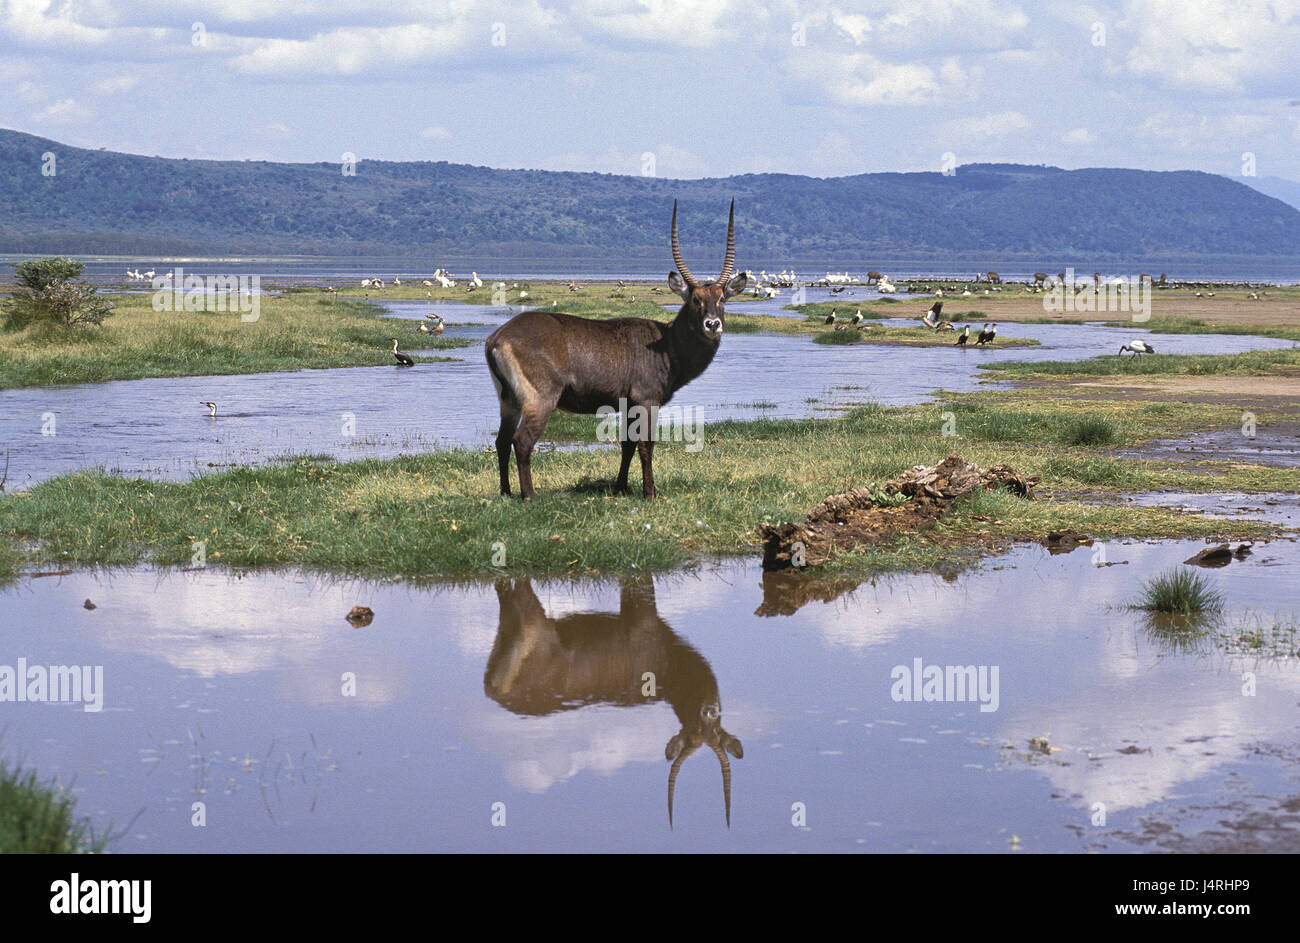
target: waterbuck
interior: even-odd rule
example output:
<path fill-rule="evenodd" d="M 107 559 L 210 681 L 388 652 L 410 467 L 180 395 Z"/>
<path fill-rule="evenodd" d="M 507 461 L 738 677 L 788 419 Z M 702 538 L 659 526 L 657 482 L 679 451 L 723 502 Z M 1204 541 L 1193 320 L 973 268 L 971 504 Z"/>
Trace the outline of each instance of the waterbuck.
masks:
<path fill-rule="evenodd" d="M 500 580 L 495 584 L 500 608 L 498 633 L 485 671 L 484 686 L 488 697 L 518 715 L 540 717 L 597 704 L 632 707 L 665 700 L 673 709 L 681 728 L 666 744 L 665 757 L 672 762 L 668 777 L 668 815 L 671 828 L 676 780 L 685 758 L 706 744 L 718 758 L 722 773 L 726 822 L 730 824 L 731 796 L 731 765 L 727 754 L 743 759 L 742 742 L 723 728 L 717 678 L 705 658 L 674 632 L 657 611 L 653 582 L 645 578 L 622 583 L 619 613 L 583 612 L 549 617 L 528 580 Z"/>
<path fill-rule="evenodd" d="M 640 455 L 644 497 L 657 496 L 651 468 L 657 413 L 680 388 L 701 374 L 715 357 L 724 330 L 724 302 L 745 290 L 746 274 L 734 274 L 734 199 L 731 206 L 725 258 L 720 276 L 705 285 L 696 280 L 683 261 L 678 242 L 676 201 L 673 208 L 670 243 L 677 270 L 668 275 L 668 284 L 684 301 L 675 319 L 667 324 L 644 318 L 594 320 L 553 312 L 524 312 L 490 335 L 484 349 L 500 403 L 501 422 L 496 440 L 501 494 L 510 495 L 509 464 L 512 444 L 515 452 L 521 496 L 527 501 L 535 497 L 529 458 L 554 409 L 589 415 L 604 407 L 624 411 L 623 428 L 641 430 L 623 437 L 621 462 L 615 490 L 626 494 L 633 451 Z M 650 418 L 627 424 L 628 414 Z"/>

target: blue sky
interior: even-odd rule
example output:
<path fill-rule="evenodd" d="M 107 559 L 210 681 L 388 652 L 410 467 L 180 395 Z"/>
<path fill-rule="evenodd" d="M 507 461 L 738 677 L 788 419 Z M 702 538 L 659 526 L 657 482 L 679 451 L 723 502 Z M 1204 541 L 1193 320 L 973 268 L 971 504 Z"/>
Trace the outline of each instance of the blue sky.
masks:
<path fill-rule="evenodd" d="M 0 0 L 0 125 L 79 145 L 161 156 L 337 161 L 347 151 L 361 159 L 444 160 L 487 165 L 637 174 L 649 167 L 659 176 L 694 177 L 769 171 L 827 176 L 876 171 L 938 170 L 946 159 L 1208 171 L 1239 178 L 1248 152 L 1258 175 L 1300 179 L 1300 68 L 1300 1 L 1145 0 L 1089 4 L 987 0 L 842 3 L 728 0 L 526 0 L 512 3 L 287 0 Z"/>

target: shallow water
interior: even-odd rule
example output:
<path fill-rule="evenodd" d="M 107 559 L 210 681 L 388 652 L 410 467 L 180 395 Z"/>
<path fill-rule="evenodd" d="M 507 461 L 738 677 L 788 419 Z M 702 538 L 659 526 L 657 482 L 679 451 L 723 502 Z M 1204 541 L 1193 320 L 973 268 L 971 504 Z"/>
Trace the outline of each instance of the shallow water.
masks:
<path fill-rule="evenodd" d="M 179 479 L 235 464 L 262 464 L 288 454 L 325 453 L 342 460 L 389 457 L 451 446 L 481 447 L 493 440 L 498 422 L 495 396 L 480 345 L 437 353 L 454 359 L 405 369 L 382 367 L 225 376 L 148 379 L 99 384 L 0 391 L 0 442 L 10 453 L 10 491 L 71 471 L 97 467 L 126 475 Z M 937 390 L 970 391 L 981 385 L 980 364 L 1000 360 L 1081 359 L 1117 350 L 1119 345 L 1145 333 L 1135 329 L 1099 326 L 1002 324 L 999 336 L 1038 338 L 1038 347 L 967 349 L 944 346 L 916 348 L 885 345 L 821 346 L 804 337 L 739 333 L 725 337 L 719 355 L 704 374 L 679 392 L 673 403 L 707 422 L 763 416 L 800 418 L 827 414 L 864 401 L 900 406 L 927 401 Z M 460 327 L 447 327 L 445 334 L 481 341 L 518 309 L 402 301 L 383 303 L 391 315 L 415 318 L 433 309 Z M 1174 353 L 1232 352 L 1293 346 L 1290 341 L 1239 335 L 1169 335 L 1158 338 L 1162 350 Z M 211 419 L 200 401 L 218 402 L 218 417 Z M 888 325 L 916 325 L 914 321 L 889 319 Z"/>
<path fill-rule="evenodd" d="M 1224 492 L 1205 493 L 1151 492 L 1117 496 L 1123 501 L 1137 505 L 1167 507 L 1188 513 L 1200 513 L 1209 517 L 1254 519 L 1289 528 L 1300 528 L 1300 494 Z"/>
<path fill-rule="evenodd" d="M 165 272 L 179 265 L 188 273 L 205 277 L 211 275 L 255 275 L 278 284 L 355 282 L 371 276 L 391 281 L 395 275 L 410 284 L 431 277 L 434 268 L 448 269 L 464 280 L 475 270 L 483 280 L 608 280 L 617 279 L 658 280 L 664 278 L 669 268 L 669 259 L 609 260 L 567 256 L 542 258 L 522 256 L 443 256 L 420 264 L 409 258 L 347 256 L 343 257 L 233 256 L 223 258 L 108 256 L 74 256 L 86 264 L 86 277 L 112 284 L 124 281 L 127 268 Z M 955 266 L 950 258 L 938 260 L 915 256 L 903 258 L 878 258 L 861 266 L 817 258 L 802 259 L 743 257 L 740 265 L 754 272 L 794 270 L 801 280 L 813 280 L 846 271 L 861 278 L 871 268 L 887 273 L 894 283 L 916 280 L 959 283 L 973 279 L 981 263 L 999 273 L 1005 281 L 1031 281 L 1035 270 L 1060 270 L 1061 260 L 1030 265 L 1024 262 L 993 259 L 967 266 Z M 1065 261 L 1081 274 L 1100 270 L 1104 276 L 1137 274 L 1141 271 L 1166 271 L 1171 279 L 1289 284 L 1300 281 L 1300 266 L 1272 261 L 1266 264 L 1244 264 L 1239 260 L 1201 260 L 1189 265 L 1144 262 L 1123 267 L 1082 258 Z M 0 255 L 0 264 L 26 261 L 29 255 Z"/>
<path fill-rule="evenodd" d="M 71 704 L 0 703 L 1 751 L 71 784 L 80 810 L 101 827 L 136 820 L 117 848 L 123 851 L 607 850 L 612 851 L 1137 851 L 1151 833 L 1195 843 L 1214 839 L 1226 803 L 1277 824 L 1274 808 L 1300 788 L 1297 661 L 1180 648 L 1122 607 L 1141 581 L 1189 556 L 1198 544 L 1108 544 L 1109 567 L 1094 567 L 1095 547 L 1056 556 L 1025 546 L 953 580 L 910 574 L 863 584 L 766 577 L 748 560 L 634 583 L 376 584 L 290 573 L 124 571 L 27 580 L 0 592 L 0 663 L 103 665 L 104 709 L 90 714 Z M 1275 613 L 1280 586 L 1295 588 L 1300 544 L 1278 540 L 1210 576 L 1228 596 L 1233 618 Z M 891 698 L 892 670 L 923 664 L 999 667 L 996 711 L 974 701 L 900 702 Z M 669 828 L 665 745 L 711 703 L 744 755 L 733 759 L 731 827 L 726 827 L 720 763 L 706 743 L 682 763 Z M 342 617 L 356 603 L 374 609 L 374 623 L 355 630 Z M 192 802 L 206 803 L 207 827 L 191 826 Z M 1243 697 L 1243 672 L 1254 672 L 1256 693 Z M 356 674 L 355 697 L 342 694 L 344 673 Z M 1030 749 L 1029 739 L 1042 736 L 1051 753 Z M 645 672 L 655 673 L 655 694 L 644 694 Z M 1271 835 L 1296 848 L 1296 831 Z"/>

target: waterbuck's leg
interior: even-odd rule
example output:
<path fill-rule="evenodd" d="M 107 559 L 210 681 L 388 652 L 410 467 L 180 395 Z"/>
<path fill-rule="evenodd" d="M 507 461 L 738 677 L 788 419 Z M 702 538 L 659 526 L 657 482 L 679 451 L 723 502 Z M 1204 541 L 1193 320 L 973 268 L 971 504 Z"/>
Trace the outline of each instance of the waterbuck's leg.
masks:
<path fill-rule="evenodd" d="M 636 447 L 640 456 L 643 482 L 643 497 L 652 498 L 657 496 L 653 478 L 652 465 L 652 459 L 654 444 L 654 439 L 640 440 Z"/>
<path fill-rule="evenodd" d="M 509 479 L 509 463 L 514 434 L 520 420 L 521 412 L 516 408 L 503 402 L 501 412 L 501 423 L 496 440 L 500 479 L 500 493 L 507 496 L 511 494 Z"/>
<path fill-rule="evenodd" d="M 532 481 L 530 461 L 532 452 L 536 442 L 540 437 L 554 408 L 554 403 L 543 406 L 539 404 L 524 406 L 522 418 L 513 438 L 516 461 L 520 483 L 521 497 L 527 501 L 532 500 L 535 495 Z"/>
<path fill-rule="evenodd" d="M 614 491 L 619 494 L 625 494 L 629 492 L 628 476 L 632 457 L 636 450 L 637 446 L 636 442 L 625 438 L 621 444 L 622 452 L 619 472 Z"/>

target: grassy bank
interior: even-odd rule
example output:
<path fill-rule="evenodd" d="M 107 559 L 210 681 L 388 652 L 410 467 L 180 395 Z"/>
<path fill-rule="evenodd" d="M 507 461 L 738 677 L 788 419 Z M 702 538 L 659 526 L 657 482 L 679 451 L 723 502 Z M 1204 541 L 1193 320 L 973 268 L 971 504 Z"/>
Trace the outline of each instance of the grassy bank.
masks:
<path fill-rule="evenodd" d="M 236 374 L 337 367 L 391 365 L 390 337 L 398 337 L 404 349 L 437 350 L 466 346 L 467 341 L 416 334 L 414 321 L 380 319 L 381 308 L 362 302 L 336 299 L 328 295 L 299 293 L 284 297 L 263 297 L 256 321 L 244 321 L 239 312 L 156 312 L 148 294 L 117 295 L 117 311 L 99 327 L 66 332 L 32 327 L 18 332 L 0 332 L 0 389 L 158 377 Z"/>
<path fill-rule="evenodd" d="M 1153 317 L 1149 321 L 1137 324 L 1132 322 L 1116 321 L 1105 322 L 1105 326 L 1131 328 L 1136 327 L 1152 333 L 1175 334 L 1206 334 L 1249 335 L 1285 339 L 1300 342 L 1300 327 L 1284 327 L 1228 322 L 1210 319 L 1171 316 L 1167 317 Z"/>
<path fill-rule="evenodd" d="M 1135 356 L 1126 354 L 1100 357 L 1076 361 L 1051 361 L 1033 362 L 1007 361 L 984 364 L 983 368 L 1008 378 L 1055 376 L 1139 376 L 1162 377 L 1229 375 L 1266 375 L 1287 368 L 1300 367 L 1300 348 L 1246 352 L 1228 355 L 1202 354 L 1176 355 L 1156 354 Z"/>
<path fill-rule="evenodd" d="M 207 563 L 249 566 L 293 564 L 373 575 L 484 574 L 502 570 L 542 573 L 601 574 L 681 566 L 705 556 L 756 553 L 756 525 L 800 518 L 828 494 L 891 478 L 910 465 L 935 462 L 954 450 L 986 467 L 1002 461 L 1043 477 L 1043 500 L 1027 501 L 995 493 L 958 504 L 937 529 L 837 561 L 835 569 L 930 568 L 969 558 L 972 548 L 1011 538 L 1036 538 L 1066 526 L 1097 537 L 1247 537 L 1268 529 L 1246 521 L 1219 521 L 1152 508 L 1077 500 L 1072 494 L 1151 490 L 1296 490 L 1294 471 L 1236 464 L 1223 468 L 1114 458 L 1103 450 L 1137 442 L 1136 427 L 1146 436 L 1172 435 L 1211 422 L 1236 423 L 1234 409 L 1165 403 L 1051 401 L 1001 392 L 996 402 L 985 393 L 914 408 L 863 407 L 840 419 L 725 422 L 707 427 L 702 450 L 690 452 L 682 442 L 662 441 L 656 453 L 657 502 L 610 494 L 618 455 L 615 445 L 542 451 L 533 460 L 540 497 L 531 505 L 497 496 L 496 456 L 481 451 L 455 450 L 389 460 L 340 464 L 307 459 L 279 467 L 237 470 L 180 483 L 127 480 L 96 474 L 72 474 L 41 484 L 29 493 L 0 499 L 0 535 L 12 546 L 30 547 L 27 562 L 50 564 L 191 564 L 196 542 L 203 542 Z M 548 431 L 548 440 L 592 441 L 595 420 L 569 419 Z M 492 561 L 504 549 L 504 566 Z"/>
<path fill-rule="evenodd" d="M 34 772 L 12 768 L 0 759 L 0 854 L 61 854 L 105 851 L 108 841 L 106 837 L 95 838 L 89 832 L 88 825 L 76 816 L 72 799 L 57 785 L 40 782 Z"/>

